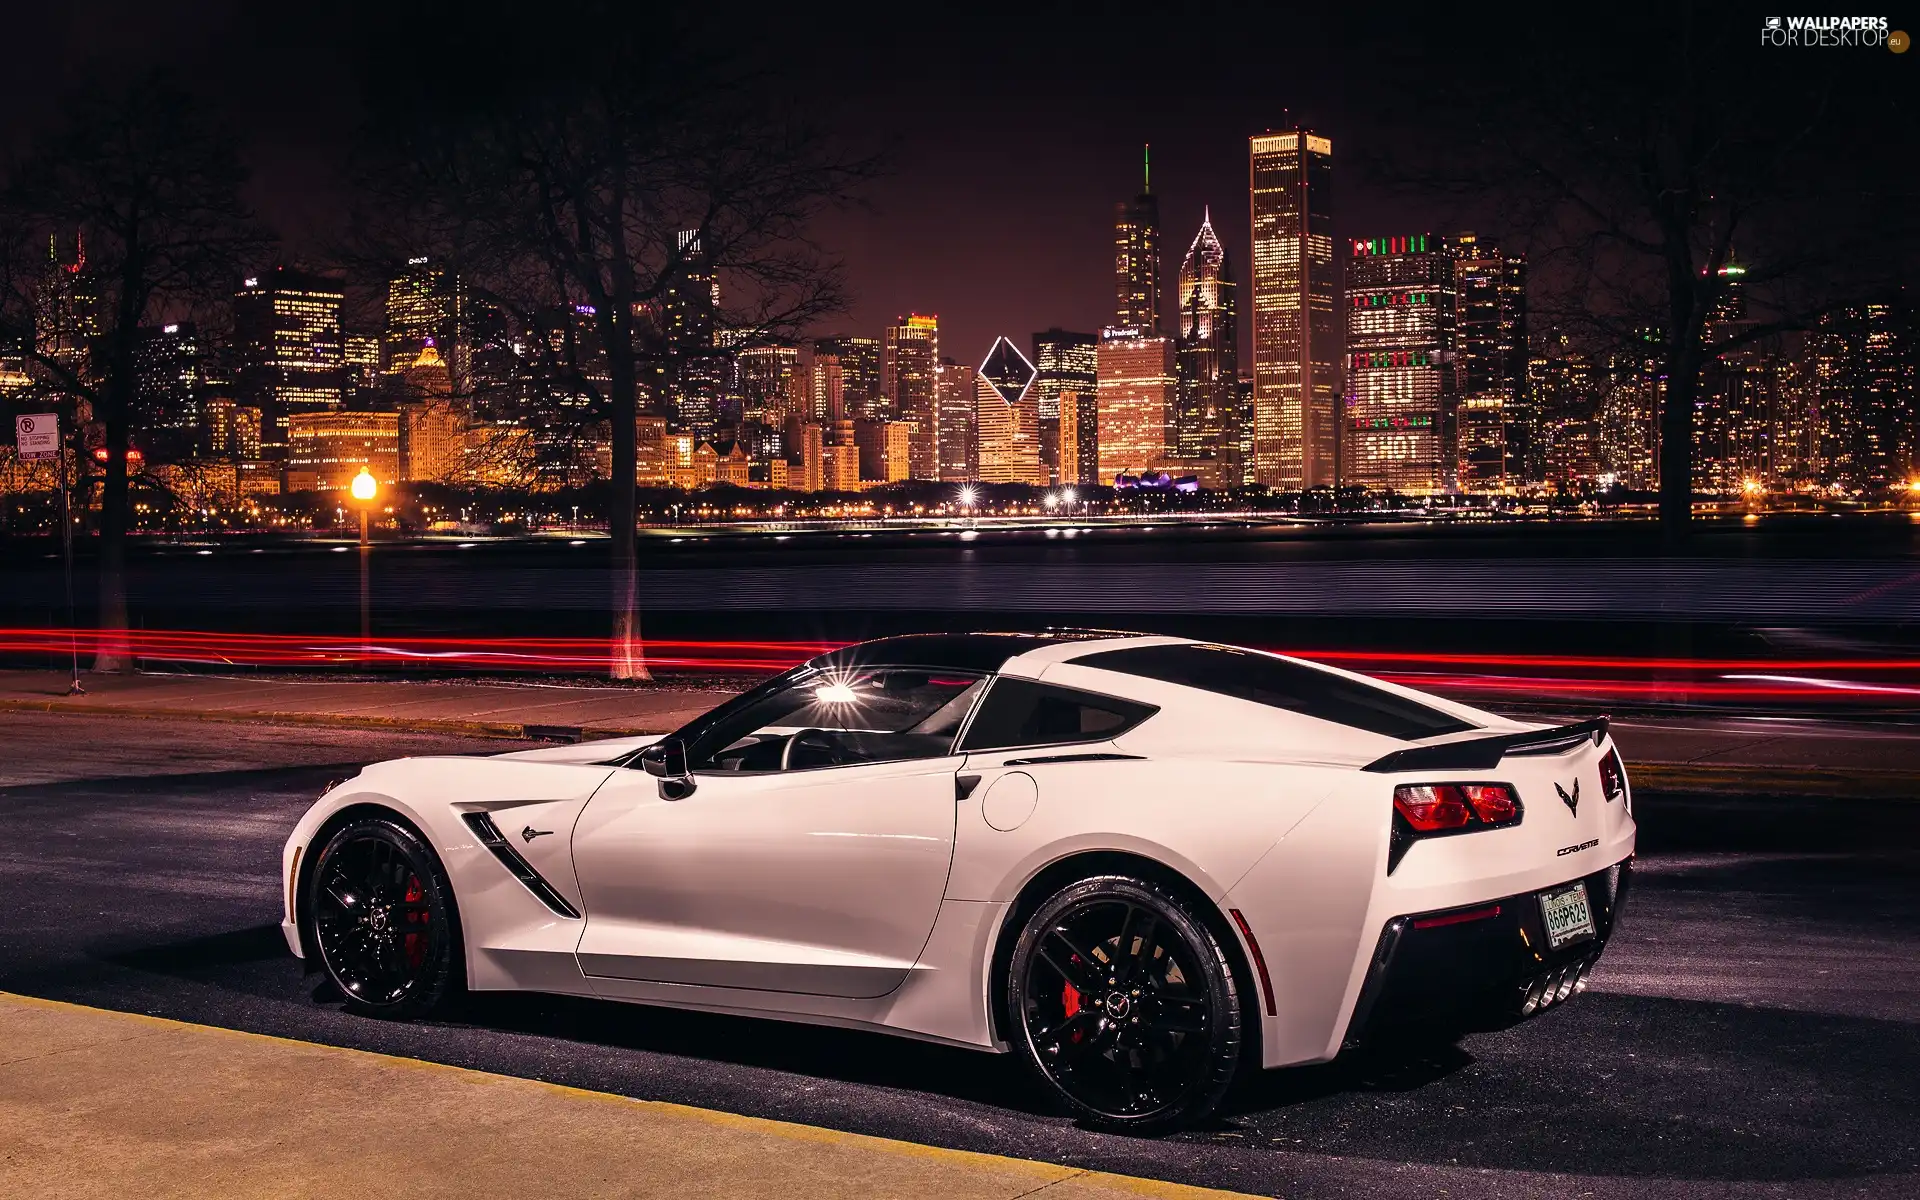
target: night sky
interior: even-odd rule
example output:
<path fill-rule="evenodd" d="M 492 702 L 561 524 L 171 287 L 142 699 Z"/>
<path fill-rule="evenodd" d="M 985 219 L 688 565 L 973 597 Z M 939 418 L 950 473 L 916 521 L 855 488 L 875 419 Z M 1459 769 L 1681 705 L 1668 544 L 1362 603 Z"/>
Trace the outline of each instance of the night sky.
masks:
<path fill-rule="evenodd" d="M 837 213 L 819 229 L 824 244 L 845 261 L 855 305 L 827 331 L 875 334 L 897 312 L 938 312 L 943 354 L 976 362 L 1002 332 L 1024 347 L 1031 332 L 1055 325 L 1092 331 L 1111 318 L 1111 207 L 1140 189 L 1141 145 L 1150 141 L 1169 281 L 1208 204 L 1243 285 L 1248 277 L 1247 135 L 1295 117 L 1334 139 L 1337 237 L 1451 228 L 1474 218 L 1472 203 L 1391 188 L 1374 158 L 1401 141 L 1438 138 L 1418 89 L 1395 67 L 1433 35 L 1501 51 L 1518 16 L 1476 16 L 1477 27 L 1418 25 L 1382 9 L 1318 20 L 1274 6 L 949 6 L 930 28 L 912 25 L 911 7 L 803 6 L 771 22 L 816 107 L 853 140 L 894 148 L 894 172 L 866 192 L 872 210 Z M 8 70 L 0 75 L 0 101 L 11 116 L 0 137 L 16 144 L 52 116 L 62 89 L 99 74 L 167 62 L 214 98 L 246 136 L 255 173 L 254 202 L 297 257 L 337 234 L 346 200 L 340 169 L 361 116 L 351 67 L 357 38 L 393 38 L 405 27 L 378 8 L 346 9 L 329 22 L 326 4 L 275 15 L 253 5 L 196 2 L 12 7 Z M 1744 10 L 1714 11 L 1702 20 L 1759 26 Z M 1630 50 L 1631 21 L 1608 34 Z M 431 55 L 431 35 L 415 29 L 408 34 Z M 1911 54 L 1896 66 L 1920 71 L 1920 54 Z"/>

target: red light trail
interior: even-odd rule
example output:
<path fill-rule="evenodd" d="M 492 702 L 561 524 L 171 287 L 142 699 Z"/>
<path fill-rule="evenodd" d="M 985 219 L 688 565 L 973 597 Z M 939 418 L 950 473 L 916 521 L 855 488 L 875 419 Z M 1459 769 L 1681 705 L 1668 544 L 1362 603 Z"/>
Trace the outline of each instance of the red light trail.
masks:
<path fill-rule="evenodd" d="M 1843 702 L 1904 706 L 1920 700 L 1920 658 L 1728 659 L 1410 652 L 1288 650 L 1302 658 L 1358 669 L 1395 683 L 1470 698 L 1703 703 L 1792 701 L 1804 704 Z M 599 674 L 609 660 L 609 642 L 598 638 L 385 637 L 364 645 L 357 636 L 231 633 L 181 630 L 134 630 L 118 636 L 138 662 L 154 666 L 220 666 L 318 670 L 359 669 Z M 647 643 L 648 667 L 663 674 L 759 675 L 775 673 L 846 643 L 831 641 L 666 639 Z M 101 635 L 93 629 L 0 628 L 0 656 L 66 655 L 71 642 L 90 655 Z"/>

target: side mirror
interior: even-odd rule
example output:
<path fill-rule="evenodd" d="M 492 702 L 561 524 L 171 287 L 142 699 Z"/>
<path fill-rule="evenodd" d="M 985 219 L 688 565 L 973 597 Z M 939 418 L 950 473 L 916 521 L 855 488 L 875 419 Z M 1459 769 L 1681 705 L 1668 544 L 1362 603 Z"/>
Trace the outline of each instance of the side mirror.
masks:
<path fill-rule="evenodd" d="M 641 751 L 639 762 L 645 771 L 659 779 L 659 795 L 666 800 L 678 800 L 692 794 L 696 786 L 689 769 L 686 744 L 678 739 L 665 739 Z"/>

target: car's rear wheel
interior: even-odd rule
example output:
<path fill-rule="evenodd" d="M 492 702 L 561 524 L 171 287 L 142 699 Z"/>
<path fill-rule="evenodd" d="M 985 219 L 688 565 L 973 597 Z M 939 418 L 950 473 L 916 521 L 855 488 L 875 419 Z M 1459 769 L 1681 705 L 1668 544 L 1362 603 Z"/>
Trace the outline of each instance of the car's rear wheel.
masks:
<path fill-rule="evenodd" d="M 350 821 L 332 833 L 321 850 L 309 878 L 308 905 L 316 948 L 323 965 L 351 1009 L 370 1015 L 405 1018 L 429 1014 L 458 989 L 460 947 L 451 886 L 436 855 L 412 828 L 391 817 L 371 815 Z"/>
<path fill-rule="evenodd" d="M 1194 1123 L 1211 1113 L 1229 1087 L 1242 1051 L 1240 999 L 1225 950 L 1196 909 L 1173 889 L 1146 879 L 1111 874 L 1072 883 L 1041 904 L 1023 928 L 1009 961 L 1007 1006 L 1014 1041 L 1044 1083 L 1077 1117 L 1103 1128 L 1140 1133 L 1157 1132 Z"/>

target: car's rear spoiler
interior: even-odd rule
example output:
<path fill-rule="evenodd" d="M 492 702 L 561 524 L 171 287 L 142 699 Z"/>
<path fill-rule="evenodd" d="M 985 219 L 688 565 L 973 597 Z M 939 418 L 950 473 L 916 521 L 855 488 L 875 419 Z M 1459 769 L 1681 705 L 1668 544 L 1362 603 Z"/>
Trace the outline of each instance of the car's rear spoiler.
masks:
<path fill-rule="evenodd" d="M 1605 739 L 1610 718 L 1603 716 L 1582 722 L 1540 730 L 1473 738 L 1434 745 L 1413 747 L 1392 752 L 1364 766 L 1361 770 L 1377 773 L 1390 773 L 1408 771 L 1492 769 L 1507 755 L 1548 755 L 1566 752 L 1589 739 L 1597 746 Z"/>

